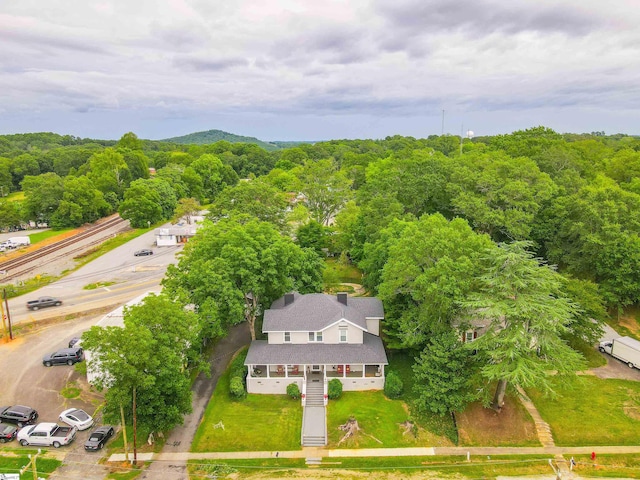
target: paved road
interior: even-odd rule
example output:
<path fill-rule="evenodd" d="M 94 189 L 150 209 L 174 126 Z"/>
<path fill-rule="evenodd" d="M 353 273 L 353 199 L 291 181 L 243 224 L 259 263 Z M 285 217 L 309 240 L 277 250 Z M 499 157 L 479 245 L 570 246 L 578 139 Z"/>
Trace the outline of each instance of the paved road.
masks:
<path fill-rule="evenodd" d="M 165 274 L 168 265 L 177 262 L 176 255 L 183 247 L 153 247 L 154 255 L 136 258 L 132 253 L 143 248 L 151 248 L 155 239 L 153 232 L 149 232 L 111 251 L 60 280 L 27 295 L 8 300 L 13 324 L 42 320 L 88 310 L 106 305 L 123 304 L 148 290 L 156 290 Z M 25 306 L 26 299 L 48 296 L 60 297 L 64 304 L 60 307 L 52 307 L 34 312 L 27 310 Z M 114 282 L 110 286 L 89 290 L 84 289 L 87 285 L 99 282 Z"/>

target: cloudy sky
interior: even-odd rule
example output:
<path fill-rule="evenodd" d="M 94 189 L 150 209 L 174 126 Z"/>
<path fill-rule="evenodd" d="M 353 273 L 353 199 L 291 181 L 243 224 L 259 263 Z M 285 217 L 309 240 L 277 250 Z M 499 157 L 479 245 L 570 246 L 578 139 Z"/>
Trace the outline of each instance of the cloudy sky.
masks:
<path fill-rule="evenodd" d="M 159 139 L 213 128 L 267 140 L 319 140 L 337 138 L 378 138 L 398 134 L 419 137 L 472 130 L 478 135 L 497 134 L 542 125 L 564 132 L 640 133 L 640 11 L 638 0 L 104 0 L 21 0 L 0 2 L 0 134 L 46 131 L 112 140 L 131 130 L 142 138 Z"/>

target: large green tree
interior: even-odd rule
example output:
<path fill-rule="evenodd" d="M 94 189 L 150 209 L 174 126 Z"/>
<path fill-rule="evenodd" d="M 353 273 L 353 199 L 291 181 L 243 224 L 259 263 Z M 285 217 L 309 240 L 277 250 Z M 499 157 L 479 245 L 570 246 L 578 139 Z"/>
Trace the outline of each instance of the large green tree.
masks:
<path fill-rule="evenodd" d="M 475 233 L 463 219 L 446 220 L 441 214 L 424 215 L 419 221 L 397 226 L 400 230 L 400 237 L 389 245 L 387 262 L 382 271 L 382 281 L 378 288 L 379 296 L 385 304 L 387 330 L 397 342 L 396 346 L 416 348 L 423 348 L 431 334 L 449 329 L 458 312 L 459 304 L 471 290 L 474 280 L 482 271 L 484 251 L 493 244 L 488 236 Z"/>
<path fill-rule="evenodd" d="M 135 228 L 144 228 L 150 223 L 155 223 L 160 221 L 164 218 L 163 213 L 162 200 L 159 193 L 148 180 L 139 179 L 133 182 L 125 193 L 125 197 L 118 210 L 122 218 L 130 220 L 131 226 Z"/>
<path fill-rule="evenodd" d="M 243 181 L 234 186 L 227 186 L 217 197 L 210 209 L 209 217 L 214 221 L 225 217 L 242 214 L 250 215 L 260 220 L 274 224 L 280 231 L 284 231 L 287 225 L 286 218 L 286 213 L 289 203 L 285 194 L 261 179 Z"/>
<path fill-rule="evenodd" d="M 131 181 L 131 174 L 122 154 L 111 148 L 107 148 L 102 152 L 96 153 L 90 158 L 89 163 L 90 170 L 87 174 L 99 190 L 106 194 L 109 192 L 115 193 L 119 199 L 122 199 L 125 191 Z"/>
<path fill-rule="evenodd" d="M 169 266 L 164 284 L 172 294 L 183 302 L 196 305 L 197 311 L 208 327 L 208 336 L 222 335 L 230 325 L 247 321 L 250 327 L 252 339 L 256 338 L 255 325 L 257 317 L 276 299 L 292 289 L 304 293 L 321 291 L 322 263 L 315 252 L 297 247 L 289 237 L 282 236 L 272 224 L 247 217 L 237 219 L 222 219 L 216 224 L 209 223 L 200 229 L 196 237 L 185 246 L 184 253 L 177 266 Z"/>
<path fill-rule="evenodd" d="M 541 172 L 535 162 L 524 157 L 513 158 L 501 153 L 493 152 L 489 154 L 470 154 L 463 156 L 453 169 L 448 187 L 454 212 L 466 218 L 476 230 L 491 235 L 494 240 L 524 240 L 529 239 L 535 216 L 542 207 L 543 203 L 553 196 L 556 186 L 548 175 Z"/>
<path fill-rule="evenodd" d="M 58 207 L 52 216 L 51 221 L 51 226 L 55 228 L 74 227 L 87 223 L 93 222 L 101 218 L 109 213 L 111 207 L 104 199 L 103 193 L 95 188 L 92 182 L 85 176 L 79 177 L 69 177 L 65 178 L 63 186 L 64 190 L 62 198 Z"/>
<path fill-rule="evenodd" d="M 515 242 L 510 244 L 503 243 L 486 251 L 485 262 L 489 265 L 486 271 L 478 280 L 477 287 L 461 304 L 466 310 L 470 318 L 486 322 L 486 333 L 466 345 L 480 353 L 485 362 L 480 371 L 483 377 L 490 382 L 498 382 L 492 405 L 498 411 L 503 405 L 507 384 L 517 387 L 534 387 L 549 393 L 553 392 L 550 379 L 554 374 L 570 376 L 584 366 L 584 358 L 570 347 L 563 338 L 579 309 L 577 305 L 570 301 L 563 290 L 563 282 L 559 274 L 528 251 L 530 244 L 526 242 Z"/>
<path fill-rule="evenodd" d="M 600 285 L 602 294 L 610 306 L 622 306 L 634 303 L 640 300 L 640 195 L 624 190 L 612 180 L 600 175 L 590 184 L 582 188 L 576 194 L 558 199 L 548 222 L 545 246 L 550 261 L 556 263 L 577 277 L 591 279 Z"/>
<path fill-rule="evenodd" d="M 331 158 L 318 161 L 307 161 L 300 171 L 301 191 L 304 195 L 306 205 L 313 219 L 324 225 L 328 225 L 333 218 L 352 196 L 351 183 L 344 171 L 339 171 Z"/>
<path fill-rule="evenodd" d="M 25 177 L 21 184 L 25 195 L 24 208 L 24 213 L 27 218 L 37 223 L 49 223 L 53 214 L 57 209 L 62 199 L 64 190 L 64 180 L 55 173 L 50 172 L 36 176 L 29 176 Z"/>
<path fill-rule="evenodd" d="M 165 432 L 182 423 L 183 415 L 191 411 L 190 372 L 203 366 L 199 353 L 201 328 L 197 316 L 163 295 L 150 295 L 140 304 L 124 310 L 124 327 L 93 327 L 81 337 L 83 346 L 89 353 L 88 366 L 96 375 L 95 385 L 102 390 L 106 390 L 104 411 L 107 421 L 116 422 L 120 420 L 121 412 L 126 414 L 125 423 L 132 421 L 135 429 L 138 423 L 147 430 Z"/>
<path fill-rule="evenodd" d="M 417 396 L 416 405 L 422 413 L 435 413 L 441 415 L 463 411 L 470 402 L 476 400 L 478 396 L 474 388 L 474 376 L 477 370 L 477 366 L 471 351 L 465 347 L 454 330 L 447 330 L 434 335 L 430 338 L 426 346 L 417 358 L 413 368 L 415 379 L 414 389 Z"/>

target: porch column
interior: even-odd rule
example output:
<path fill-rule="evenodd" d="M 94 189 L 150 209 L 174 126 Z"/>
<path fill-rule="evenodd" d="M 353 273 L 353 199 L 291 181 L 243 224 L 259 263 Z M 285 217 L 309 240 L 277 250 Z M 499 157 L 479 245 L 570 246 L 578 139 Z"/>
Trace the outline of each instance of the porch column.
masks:
<path fill-rule="evenodd" d="M 266 365 L 266 368 L 267 378 L 270 378 L 270 371 L 269 373 L 270 367 L 269 369 L 270 365 Z"/>
<path fill-rule="evenodd" d="M 366 364 L 361 365 L 363 366 L 362 371 L 362 378 L 364 379 L 366 376 Z"/>
<path fill-rule="evenodd" d="M 289 365 L 286 365 L 285 363 L 285 378 L 288 378 L 288 373 Z"/>
<path fill-rule="evenodd" d="M 342 372 L 342 378 L 346 378 L 346 364 L 343 364 L 342 367 L 343 367 Z"/>

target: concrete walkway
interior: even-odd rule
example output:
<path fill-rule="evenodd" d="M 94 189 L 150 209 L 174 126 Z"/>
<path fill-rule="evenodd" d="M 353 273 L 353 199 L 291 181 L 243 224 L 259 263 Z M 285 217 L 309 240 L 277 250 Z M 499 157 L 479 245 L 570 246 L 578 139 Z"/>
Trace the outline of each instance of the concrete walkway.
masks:
<path fill-rule="evenodd" d="M 145 460 L 172 462 L 205 459 L 255 459 L 278 458 L 307 458 L 370 457 L 433 456 L 437 455 L 466 457 L 467 453 L 473 456 L 510 455 L 569 455 L 590 454 L 594 451 L 598 454 L 640 454 L 640 445 L 636 446 L 613 446 L 549 447 L 423 447 L 401 448 L 353 449 L 304 448 L 300 450 L 288 451 L 258 451 L 236 452 L 185 452 L 145 454 Z M 112 454 L 108 462 L 124 462 L 124 454 Z"/>
<path fill-rule="evenodd" d="M 521 402 L 534 421 L 539 441 L 545 447 L 554 447 L 555 445 L 549 424 L 543 420 L 537 409 L 533 403 L 528 397 L 522 388 L 518 387 L 517 390 L 521 397 Z"/>

